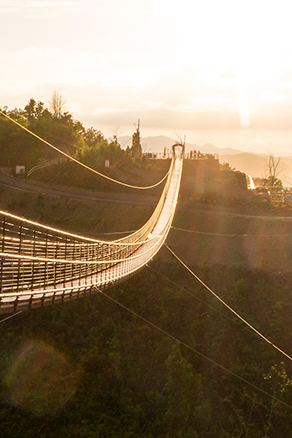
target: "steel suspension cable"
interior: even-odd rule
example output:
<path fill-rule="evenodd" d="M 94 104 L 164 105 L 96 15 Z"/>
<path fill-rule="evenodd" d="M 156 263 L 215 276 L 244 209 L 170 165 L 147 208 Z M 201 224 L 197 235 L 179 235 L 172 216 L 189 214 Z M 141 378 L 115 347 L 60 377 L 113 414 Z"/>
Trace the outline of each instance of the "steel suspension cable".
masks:
<path fill-rule="evenodd" d="M 165 246 L 176 259 L 186 268 L 189 273 L 193 276 L 215 297 L 229 310 L 245 324 L 252 330 L 260 337 L 287 358 L 291 361 L 292 361 L 292 357 L 278 347 L 261 333 L 257 330 L 241 316 L 233 309 L 221 298 L 209 287 L 183 262 L 174 252 L 174 251 L 170 249 L 168 245 L 165 242 Z"/>
<path fill-rule="evenodd" d="M 14 313 L 14 314 L 7 317 L 2 320 L 0 320 L 0 324 L 14 317 L 23 312 L 23 310 L 20 311 L 16 312 L 18 313 Z"/>
<path fill-rule="evenodd" d="M 110 181 L 115 183 L 129 188 L 141 190 L 145 190 L 154 188 L 158 186 L 166 179 L 168 175 L 170 170 L 166 173 L 164 177 L 158 182 L 152 185 L 148 186 L 137 186 L 129 184 L 119 181 L 104 174 L 90 167 L 58 148 L 47 141 L 30 130 L 0 110 L 0 114 L 33 136 L 55 150 L 66 157 L 75 162 L 81 166 L 94 173 Z"/>
<path fill-rule="evenodd" d="M 207 232 L 185 229 L 172 226 L 171 227 L 173 230 L 185 232 L 190 233 L 206 235 L 221 237 L 278 237 L 291 236 L 291 233 L 279 234 L 224 234 Z"/>
<path fill-rule="evenodd" d="M 188 295 L 194 298 L 208 307 L 215 312 L 219 314 L 230 321 L 240 326 L 241 326 L 240 322 L 237 322 L 237 320 L 233 319 L 227 315 L 226 315 L 208 303 L 192 293 L 185 288 L 185 287 L 178 284 L 174 281 L 165 275 L 161 273 L 148 264 L 146 264 L 146 268 L 147 267 L 158 275 L 167 280 L 181 290 L 185 291 Z"/>

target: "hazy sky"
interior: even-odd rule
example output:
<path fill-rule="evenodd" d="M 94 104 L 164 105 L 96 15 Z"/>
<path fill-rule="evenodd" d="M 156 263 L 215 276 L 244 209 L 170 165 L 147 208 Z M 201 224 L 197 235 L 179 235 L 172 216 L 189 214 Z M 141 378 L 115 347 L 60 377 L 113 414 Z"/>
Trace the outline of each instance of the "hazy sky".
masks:
<path fill-rule="evenodd" d="M 67 109 L 87 127 L 94 126 L 108 136 L 116 132 L 121 135 L 131 134 L 135 129 L 133 125 L 140 117 L 142 136 L 163 134 L 174 137 L 174 130 L 187 137 L 188 142 L 199 144 L 210 142 L 220 147 L 226 146 L 264 153 L 268 149 L 292 155 L 292 50 L 291 1 L 270 0 L 179 0 L 0 0 L 0 27 L 1 31 L 0 50 L 0 106 L 23 108 L 31 97 L 47 103 L 55 88 L 60 90 L 67 103 Z"/>

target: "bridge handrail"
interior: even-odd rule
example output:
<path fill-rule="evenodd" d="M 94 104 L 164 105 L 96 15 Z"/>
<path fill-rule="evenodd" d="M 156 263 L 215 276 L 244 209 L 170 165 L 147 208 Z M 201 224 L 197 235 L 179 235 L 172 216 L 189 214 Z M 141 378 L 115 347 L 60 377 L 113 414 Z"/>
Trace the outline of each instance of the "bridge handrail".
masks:
<path fill-rule="evenodd" d="M 44 305 L 44 299 L 51 303 L 57 296 L 61 288 L 63 297 L 67 296 L 67 291 L 79 295 L 80 291 L 87 291 L 95 285 L 107 285 L 127 277 L 140 268 L 155 255 L 163 244 L 169 231 L 175 210 L 180 182 L 182 167 L 182 157 L 174 154 L 167 180 L 159 201 L 152 215 L 141 229 L 123 238 L 110 242 L 87 238 L 50 227 L 13 215 L 7 212 L 0 211 L 2 230 L 0 245 L 1 274 L 0 279 L 0 312 L 8 311 L 12 306 L 15 312 L 20 305 L 30 307 L 36 305 L 40 296 L 44 297 L 39 305 Z M 30 297 L 28 302 L 20 297 Z M 53 288 L 54 292 L 48 295 Z"/>

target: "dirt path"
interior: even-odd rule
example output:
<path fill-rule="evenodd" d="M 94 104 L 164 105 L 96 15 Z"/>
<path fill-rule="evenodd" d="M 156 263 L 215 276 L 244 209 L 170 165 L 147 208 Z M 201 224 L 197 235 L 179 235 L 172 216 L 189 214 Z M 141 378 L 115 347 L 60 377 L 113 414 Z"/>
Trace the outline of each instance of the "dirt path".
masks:
<path fill-rule="evenodd" d="M 217 265 L 240 266 L 251 268 L 258 268 L 271 271 L 292 271 L 292 212 L 273 209 L 257 209 L 247 205 L 237 206 L 231 205 L 188 203 L 181 198 L 178 204 L 171 232 L 168 238 L 168 245 L 191 266 L 198 265 Z M 97 193 L 81 189 L 57 187 L 16 179 L 0 172 L 0 181 L 5 187 L 1 195 L 2 209 L 45 223 L 72 231 L 98 236 L 108 232 L 139 229 L 151 214 L 157 202 L 154 197 L 133 194 Z M 183 231 L 174 228 L 189 230 Z"/>

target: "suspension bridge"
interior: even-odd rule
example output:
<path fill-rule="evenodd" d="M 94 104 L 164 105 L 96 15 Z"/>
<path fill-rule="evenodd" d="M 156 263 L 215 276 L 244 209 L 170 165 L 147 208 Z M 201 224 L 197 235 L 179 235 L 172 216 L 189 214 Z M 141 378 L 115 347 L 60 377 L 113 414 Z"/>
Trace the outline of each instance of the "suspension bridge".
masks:
<path fill-rule="evenodd" d="M 154 187 L 166 180 L 160 199 L 150 219 L 137 231 L 121 239 L 110 241 L 97 240 L 69 233 L 28 220 L 0 210 L 0 314 L 9 313 L 14 315 L 23 310 L 41 307 L 78 298 L 96 292 L 104 293 L 103 289 L 125 280 L 142 268 L 154 257 L 166 240 L 175 212 L 179 192 L 185 148 L 183 144 L 175 144 L 172 148 L 172 158 L 170 168 L 165 177 L 154 186 L 144 187 L 130 186 L 134 188 L 146 189 Z M 113 301 L 163 333 L 227 372 L 285 406 L 292 410 L 291 406 L 241 377 L 183 342 L 108 296 Z M 260 337 L 292 362 L 292 357 L 273 343 L 236 312 L 211 289 L 166 245 L 175 258 L 214 296 L 238 318 Z M 19 122 L 12 121 L 22 127 Z M 112 179 L 95 171 L 108 179 Z M 50 147 L 56 148 L 46 142 Z M 118 182 L 126 186 L 130 185 Z"/>
<path fill-rule="evenodd" d="M 169 172 L 159 201 L 151 217 L 140 229 L 125 237 L 114 241 L 106 241 L 91 239 L 46 226 L 11 214 L 0 210 L 1 226 L 0 279 L 0 313 L 13 313 L 22 310 L 45 306 L 74 299 L 94 292 L 101 288 L 105 288 L 124 280 L 146 265 L 155 255 L 164 243 L 168 234 L 176 208 L 180 184 L 184 152 L 184 144 L 175 144 L 172 148 L 173 154 Z"/>

